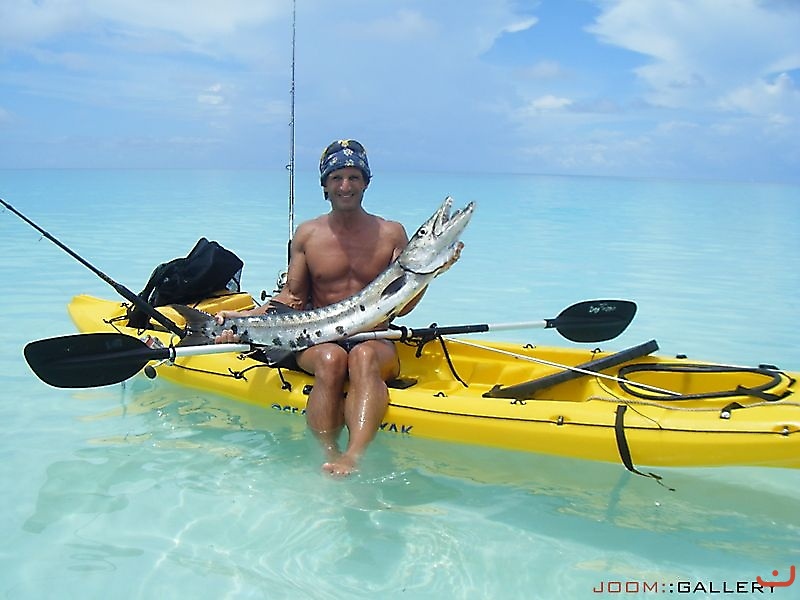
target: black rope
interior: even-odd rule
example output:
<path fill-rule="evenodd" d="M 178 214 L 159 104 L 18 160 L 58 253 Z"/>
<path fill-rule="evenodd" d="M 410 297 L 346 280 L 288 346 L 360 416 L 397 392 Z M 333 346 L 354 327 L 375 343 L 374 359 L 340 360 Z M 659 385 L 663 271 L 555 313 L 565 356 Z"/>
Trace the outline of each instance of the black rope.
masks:
<path fill-rule="evenodd" d="M 670 401 L 683 400 L 696 400 L 742 396 L 752 396 L 767 401 L 776 401 L 786 396 L 768 393 L 768 391 L 778 386 L 787 375 L 780 371 L 762 368 L 752 368 L 721 365 L 672 363 L 665 364 L 653 363 L 641 363 L 621 367 L 618 374 L 620 387 L 630 395 L 648 400 Z M 665 396 L 648 392 L 639 388 L 633 383 L 629 384 L 624 381 L 627 375 L 638 372 L 654 372 L 688 374 L 715 374 L 746 373 L 758 375 L 768 378 L 766 383 L 752 387 L 746 387 L 739 384 L 735 389 L 714 391 L 694 394 L 686 394 Z"/>
<path fill-rule="evenodd" d="M 638 475 L 651 478 L 671 492 L 676 490 L 667 486 L 663 482 L 661 476 L 651 472 L 645 473 L 638 470 L 633 464 L 631 453 L 625 434 L 624 417 L 626 411 L 629 406 L 622 404 L 617 406 L 615 422 L 615 435 L 619 454 L 622 461 L 627 470 Z"/>
<path fill-rule="evenodd" d="M 282 383 L 281 388 L 283 390 L 291 392 L 292 390 L 292 384 L 286 380 L 283 373 L 283 369 L 280 367 L 276 367 L 280 379 Z"/>
<path fill-rule="evenodd" d="M 452 374 L 465 388 L 469 387 L 467 383 L 461 378 L 457 372 L 449 354 L 444 338 L 441 336 L 437 336 L 440 342 L 443 352 Z"/>
<path fill-rule="evenodd" d="M 260 364 L 252 365 L 242 370 L 235 370 L 228 367 L 228 373 L 203 369 L 199 369 L 194 367 L 189 367 L 181 364 L 173 363 L 172 366 L 187 370 L 193 372 L 219 376 L 224 377 L 230 377 L 234 379 L 240 379 L 246 381 L 248 381 L 246 374 L 251 370 L 265 367 L 268 368 L 274 368 L 266 364 Z M 288 388 L 284 387 L 287 385 L 289 390 L 291 390 L 291 385 L 287 383 L 282 374 L 281 375 L 281 379 L 284 384 L 283 390 Z M 280 369 L 277 370 L 281 373 Z"/>
<path fill-rule="evenodd" d="M 235 379 L 240 379 L 247 380 L 242 371 L 237 371 L 230 369 L 228 373 L 226 373 L 186 366 L 181 364 L 174 363 L 169 366 L 175 367 L 196 373 L 200 373 L 225 377 L 229 377 Z"/>

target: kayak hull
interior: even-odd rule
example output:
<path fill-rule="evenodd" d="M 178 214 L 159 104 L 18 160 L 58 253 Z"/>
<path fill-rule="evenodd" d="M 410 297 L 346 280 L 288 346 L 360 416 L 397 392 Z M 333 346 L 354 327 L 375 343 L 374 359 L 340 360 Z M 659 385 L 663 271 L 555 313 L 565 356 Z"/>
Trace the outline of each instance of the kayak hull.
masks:
<path fill-rule="evenodd" d="M 524 384 L 563 370 L 541 362 L 570 366 L 582 365 L 615 354 L 594 349 L 540 347 L 470 338 L 469 345 L 449 337 L 443 343 L 436 339 L 421 348 L 397 342 L 401 365 L 400 378 L 390 384 L 390 403 L 380 429 L 387 433 L 608 462 L 623 462 L 630 468 L 645 466 L 762 466 L 800 468 L 800 397 L 797 392 L 798 374 L 769 369 L 717 369 L 713 363 L 703 363 L 697 371 L 685 368 L 687 360 L 662 358 L 645 351 L 657 346 L 643 346 L 642 355 L 601 371 L 613 379 L 627 369 L 631 374 L 621 381 L 595 375 L 584 375 L 514 397 L 514 389 L 525 389 Z M 264 408 L 302 416 L 314 377 L 300 371 L 272 368 L 253 358 L 230 353 L 181 357 L 153 367 L 159 376 L 183 386 L 218 394 Z M 125 327 L 123 304 L 81 294 L 69 303 L 69 314 L 81 332 L 117 331 L 139 337 L 150 335 L 169 345 L 171 336 L 168 332 L 139 331 Z M 254 305 L 248 294 L 233 294 L 200 303 L 197 307 L 212 313 L 224 309 L 243 309 Z M 171 308 L 159 309 L 177 322 L 183 321 Z"/>

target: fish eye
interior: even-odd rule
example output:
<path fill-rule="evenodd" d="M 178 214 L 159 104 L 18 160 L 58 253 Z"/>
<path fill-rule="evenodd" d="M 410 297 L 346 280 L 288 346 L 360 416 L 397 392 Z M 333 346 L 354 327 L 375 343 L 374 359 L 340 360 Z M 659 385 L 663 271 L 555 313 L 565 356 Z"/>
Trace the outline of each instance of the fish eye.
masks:
<path fill-rule="evenodd" d="M 427 232 L 428 231 L 424 228 L 420 228 L 419 232 L 421 235 L 425 235 Z"/>

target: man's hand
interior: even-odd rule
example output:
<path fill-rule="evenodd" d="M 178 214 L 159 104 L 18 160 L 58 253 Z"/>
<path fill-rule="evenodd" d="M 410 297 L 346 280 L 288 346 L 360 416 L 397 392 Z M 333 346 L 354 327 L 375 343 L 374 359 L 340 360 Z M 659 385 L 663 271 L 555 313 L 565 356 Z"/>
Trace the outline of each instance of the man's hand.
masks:
<path fill-rule="evenodd" d="M 456 245 L 454 249 L 453 256 L 437 271 L 436 276 L 438 276 L 447 271 L 454 264 L 459 260 L 461 252 L 464 246 L 463 242 L 459 241 Z"/>
<path fill-rule="evenodd" d="M 220 335 L 215 337 L 215 344 L 226 343 L 238 343 L 240 340 L 239 336 L 234 333 L 231 329 L 224 329 Z M 241 316 L 237 311 L 224 310 L 217 313 L 214 317 L 218 325 L 223 325 L 226 318 L 228 317 Z"/>

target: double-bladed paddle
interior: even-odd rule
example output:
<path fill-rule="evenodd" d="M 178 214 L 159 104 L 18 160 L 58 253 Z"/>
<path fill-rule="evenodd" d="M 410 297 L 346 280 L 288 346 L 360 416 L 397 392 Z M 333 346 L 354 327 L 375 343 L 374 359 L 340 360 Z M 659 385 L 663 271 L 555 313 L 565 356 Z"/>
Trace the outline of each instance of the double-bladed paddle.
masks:
<path fill-rule="evenodd" d="M 77 334 L 34 341 L 25 346 L 24 355 L 30 367 L 41 380 L 52 386 L 62 388 L 81 388 L 102 386 L 121 382 L 136 374 L 151 361 L 164 360 L 173 361 L 180 356 L 250 351 L 252 347 L 246 344 L 227 344 L 158 348 L 152 348 L 137 338 L 122 333 Z M 405 328 L 356 334 L 349 339 L 356 341 L 371 339 L 432 339 L 439 336 L 527 328 L 553 328 L 568 340 L 580 342 L 598 342 L 615 338 L 628 326 L 637 311 L 635 303 L 624 300 L 597 300 L 580 302 L 567 308 L 555 318 L 529 322 L 497 324 L 483 324 L 418 328 Z"/>

